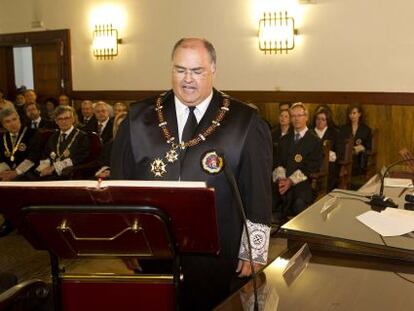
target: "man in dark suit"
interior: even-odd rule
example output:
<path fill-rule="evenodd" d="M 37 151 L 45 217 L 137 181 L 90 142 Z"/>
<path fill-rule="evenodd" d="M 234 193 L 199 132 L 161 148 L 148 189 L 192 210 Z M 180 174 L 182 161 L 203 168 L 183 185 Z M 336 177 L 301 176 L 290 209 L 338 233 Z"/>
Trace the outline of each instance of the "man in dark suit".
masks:
<path fill-rule="evenodd" d="M 79 127 L 84 131 L 88 133 L 90 133 L 94 131 L 97 125 L 97 121 L 96 118 L 94 114 L 94 107 L 92 101 L 89 100 L 85 100 L 81 102 L 81 107 L 79 119 Z"/>
<path fill-rule="evenodd" d="M 108 104 L 102 101 L 100 101 L 95 104 L 94 108 L 94 112 L 96 120 L 97 120 L 96 127 L 93 131 L 97 133 L 101 139 L 102 143 L 105 144 L 112 140 L 113 136 L 113 118 L 109 118 L 112 110 L 112 107 Z"/>
<path fill-rule="evenodd" d="M 0 136 L 0 181 L 9 181 L 23 179 L 25 175 L 30 173 L 30 172 L 38 162 L 40 155 L 40 144 L 35 130 L 22 125 L 18 114 L 14 108 L 6 108 L 0 111 L 0 124 L 7 130 Z M 9 222 L 6 220 L 0 227 L 0 236 L 4 236 L 11 232 L 13 228 Z"/>
<path fill-rule="evenodd" d="M 32 129 L 55 129 L 57 125 L 53 122 L 46 120 L 41 117 L 41 111 L 39 105 L 36 103 L 27 103 L 25 106 L 25 110 L 28 121 L 27 126 Z"/>
<path fill-rule="evenodd" d="M 75 117 L 75 111 L 71 106 L 61 105 L 55 109 L 55 121 L 59 128 L 49 139 L 39 165 L 36 169 L 39 175 L 45 179 L 61 179 L 63 170 L 66 168 L 83 163 L 89 154 L 89 140 L 86 133 L 77 128 L 74 127 Z"/>
<path fill-rule="evenodd" d="M 184 310 L 210 310 L 230 293 L 232 282 L 240 280 L 236 277 L 250 276 L 251 272 L 247 247 L 247 236 L 242 233 L 242 221 L 232 192 L 232 188 L 223 171 L 225 164 L 234 175 L 244 204 L 253 251 L 253 260 L 256 269 L 266 264 L 270 229 L 271 207 L 271 185 L 272 149 L 270 132 L 268 126 L 257 114 L 256 110 L 214 89 L 213 80 L 216 70 L 216 55 L 213 45 L 205 39 L 189 38 L 177 41 L 172 54 L 172 79 L 173 89 L 155 98 L 132 105 L 128 117 L 121 125 L 114 143 L 111 165 L 113 179 L 205 181 L 208 186 L 215 188 L 217 217 L 221 250 L 218 256 L 205 256 L 197 254 L 183 256 L 181 261 L 184 278 L 181 290 L 182 295 L 181 306 Z"/>
<path fill-rule="evenodd" d="M 293 131 L 282 137 L 279 147 L 278 156 L 276 160 L 276 168 L 273 173 L 273 179 L 276 183 L 277 188 L 276 195 L 276 211 L 279 213 L 280 221 L 284 222 L 289 213 L 295 215 L 301 212 L 309 206 L 314 201 L 314 194 L 311 186 L 310 175 L 319 171 L 321 167 L 323 155 L 322 142 L 314 133 L 307 128 L 308 115 L 308 111 L 302 103 L 296 103 L 290 109 L 290 117 L 292 121 Z"/>

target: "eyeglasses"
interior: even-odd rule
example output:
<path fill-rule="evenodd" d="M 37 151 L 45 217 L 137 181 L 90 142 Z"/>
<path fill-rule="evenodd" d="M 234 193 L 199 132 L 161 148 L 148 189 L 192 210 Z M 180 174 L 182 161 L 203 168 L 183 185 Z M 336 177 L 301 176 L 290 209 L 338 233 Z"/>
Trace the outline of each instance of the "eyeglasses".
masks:
<path fill-rule="evenodd" d="M 68 116 L 66 117 L 58 117 L 54 120 L 61 122 L 59 121 L 65 121 L 69 120 L 73 118 L 73 116 Z"/>

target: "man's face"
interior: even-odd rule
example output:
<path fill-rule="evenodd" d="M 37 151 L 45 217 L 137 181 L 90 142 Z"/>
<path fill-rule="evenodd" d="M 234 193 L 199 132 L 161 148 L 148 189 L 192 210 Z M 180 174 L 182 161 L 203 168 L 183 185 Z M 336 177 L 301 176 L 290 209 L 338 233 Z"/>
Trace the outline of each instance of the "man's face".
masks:
<path fill-rule="evenodd" d="M 17 96 L 16 94 L 16 101 L 17 105 L 24 105 L 26 101 L 25 98 L 26 97 L 22 94 L 18 94 Z"/>
<path fill-rule="evenodd" d="M 57 116 L 55 120 L 59 128 L 62 132 L 65 132 L 71 128 L 74 123 L 74 117 L 72 113 L 68 111 L 65 112 Z"/>
<path fill-rule="evenodd" d="M 305 113 L 304 109 L 301 107 L 296 107 L 291 110 L 291 115 L 290 115 L 294 129 L 297 131 L 299 131 L 305 128 L 308 120 L 308 116 Z"/>
<path fill-rule="evenodd" d="M 37 96 L 36 96 L 35 92 L 31 91 L 26 91 L 24 95 L 26 103 L 35 103 L 36 101 Z"/>
<path fill-rule="evenodd" d="M 68 106 L 69 104 L 69 99 L 66 95 L 63 95 L 59 96 L 59 105 L 63 105 Z"/>
<path fill-rule="evenodd" d="M 81 108 L 81 112 L 83 117 L 85 118 L 89 118 L 93 115 L 94 111 L 93 112 L 93 107 L 92 103 L 82 103 Z"/>
<path fill-rule="evenodd" d="M 178 47 L 175 52 L 173 59 L 172 78 L 172 85 L 174 93 L 182 103 L 188 106 L 195 106 L 199 104 L 211 94 L 213 86 L 213 81 L 215 74 L 215 65 L 211 63 L 209 54 L 202 42 L 195 41 L 191 47 Z"/>
<path fill-rule="evenodd" d="M 13 134 L 14 134 L 18 133 L 21 127 L 21 124 L 19 116 L 16 114 L 18 113 L 14 113 L 10 115 L 4 118 L 3 117 L 2 123 L 3 127 L 9 132 Z"/>
<path fill-rule="evenodd" d="M 95 116 L 98 121 L 99 122 L 103 122 L 109 118 L 109 111 L 106 106 L 100 105 L 96 107 L 95 108 Z"/>
<path fill-rule="evenodd" d="M 40 114 L 40 113 L 39 109 L 37 109 L 36 105 L 31 104 L 26 107 L 26 113 L 27 117 L 31 120 L 35 120 L 39 118 Z"/>

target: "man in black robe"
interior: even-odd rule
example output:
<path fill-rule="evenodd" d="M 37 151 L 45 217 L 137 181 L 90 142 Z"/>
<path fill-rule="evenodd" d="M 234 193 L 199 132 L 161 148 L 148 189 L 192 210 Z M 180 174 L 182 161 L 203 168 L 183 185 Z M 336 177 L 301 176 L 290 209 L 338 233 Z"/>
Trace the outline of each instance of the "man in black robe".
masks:
<path fill-rule="evenodd" d="M 308 207 L 313 201 L 315 197 L 311 185 L 310 175 L 319 171 L 321 167 L 323 156 L 322 141 L 311 131 L 307 128 L 308 115 L 308 111 L 302 103 L 296 103 L 290 109 L 290 115 L 292 122 L 293 129 L 287 135 L 283 136 L 279 145 L 278 154 L 276 161 L 276 167 L 273 173 L 273 179 L 277 186 L 276 197 L 276 209 L 279 214 L 280 220 L 283 223 L 288 215 L 297 215 Z"/>
<path fill-rule="evenodd" d="M 208 187 L 215 188 L 217 217 L 221 250 L 219 256 L 191 255 L 184 255 L 181 260 L 184 279 L 182 286 L 181 307 L 190 310 L 204 310 L 212 308 L 229 295 L 232 283 L 240 277 L 250 276 L 251 272 L 245 234 L 242 235 L 242 220 L 232 193 L 232 188 L 223 171 L 223 164 L 227 166 L 234 175 L 241 193 L 252 243 L 252 254 L 256 269 L 266 264 L 271 220 L 271 186 L 272 149 L 270 132 L 267 125 L 257 114 L 256 110 L 214 89 L 213 80 L 216 70 L 216 55 L 213 45 L 204 39 L 189 38 L 177 41 L 172 54 L 172 81 L 173 89 L 155 98 L 132 105 L 127 119 L 122 123 L 114 143 L 111 166 L 113 179 L 205 181 Z"/>

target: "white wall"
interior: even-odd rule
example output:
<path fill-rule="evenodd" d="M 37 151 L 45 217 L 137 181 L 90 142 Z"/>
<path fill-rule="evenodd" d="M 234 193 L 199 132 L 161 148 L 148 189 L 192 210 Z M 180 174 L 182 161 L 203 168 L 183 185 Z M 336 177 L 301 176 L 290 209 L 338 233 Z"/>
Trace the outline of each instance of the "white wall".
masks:
<path fill-rule="evenodd" d="M 31 31 L 30 22 L 36 18 L 42 20 L 46 29 L 60 29 L 67 28 L 71 29 L 73 89 L 78 90 L 141 90 L 164 89 L 169 87 L 169 60 L 171 48 L 175 41 L 184 36 L 204 36 L 215 44 L 218 55 L 218 72 L 216 86 L 226 90 L 352 91 L 410 92 L 414 90 L 414 35 L 412 37 L 414 0 L 387 1 L 383 0 L 317 0 L 317 4 L 301 5 L 302 18 L 298 20 L 300 35 L 296 49 L 287 55 L 265 55 L 259 51 L 256 36 L 258 23 L 255 8 L 262 0 L 212 0 L 208 1 L 194 0 L 126 0 L 109 2 L 121 6 L 125 16 L 120 34 L 124 42 L 120 47 L 119 55 L 113 61 L 100 61 L 93 58 L 91 51 L 92 29 L 90 23 L 91 12 L 106 2 L 95 0 L 0 0 L 0 33 Z"/>

